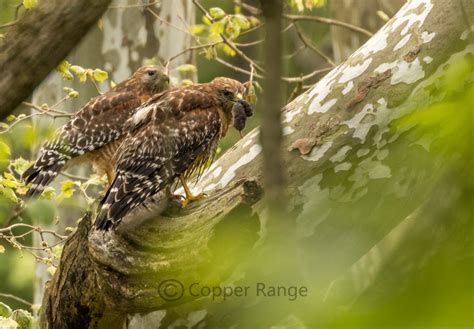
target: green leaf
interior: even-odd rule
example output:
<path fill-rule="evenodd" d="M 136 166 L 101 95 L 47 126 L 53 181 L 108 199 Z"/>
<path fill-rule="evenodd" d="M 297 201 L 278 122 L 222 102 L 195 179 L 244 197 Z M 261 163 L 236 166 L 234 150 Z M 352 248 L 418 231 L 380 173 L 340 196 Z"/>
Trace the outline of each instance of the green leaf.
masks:
<path fill-rule="evenodd" d="M 0 142 L 0 160 L 6 160 L 10 157 L 11 153 L 10 148 L 7 144 L 1 141 Z"/>
<path fill-rule="evenodd" d="M 5 317 L 10 317 L 12 313 L 12 309 L 7 305 L 1 302 L 0 303 L 0 316 Z M 5 250 L 6 249 L 2 246 L 0 246 L 0 253 L 3 253 Z M 3 247 L 3 251 L 1 251 L 2 249 Z"/>
<path fill-rule="evenodd" d="M 74 65 L 70 67 L 70 69 L 73 73 L 77 75 L 80 81 L 81 82 L 85 82 L 87 79 L 87 70 L 81 67 L 81 66 Z"/>
<path fill-rule="evenodd" d="M 206 59 L 211 60 L 216 58 L 217 56 L 216 48 L 213 45 L 212 47 L 208 47 L 206 51 L 206 56 L 205 54 Z"/>
<path fill-rule="evenodd" d="M 233 38 L 237 38 L 239 36 L 240 32 L 240 26 L 236 24 L 231 20 L 227 23 L 226 28 L 226 34 Z"/>
<path fill-rule="evenodd" d="M 7 122 L 11 122 L 15 120 L 16 118 L 16 116 L 12 114 L 11 114 L 7 116 L 6 120 Z"/>
<path fill-rule="evenodd" d="M 17 322 L 10 318 L 6 318 L 2 316 L 0 316 L 0 328 L 3 329 L 14 329 L 19 328 L 19 326 Z"/>
<path fill-rule="evenodd" d="M 55 259 L 59 260 L 61 256 L 63 250 L 63 246 L 59 245 L 52 247 L 52 255 Z"/>
<path fill-rule="evenodd" d="M 221 21 L 216 22 L 211 25 L 210 28 L 210 33 L 218 35 L 224 32 L 224 23 L 221 19 Z"/>
<path fill-rule="evenodd" d="M 11 318 L 16 321 L 21 329 L 32 329 L 36 327 L 34 319 L 30 313 L 28 311 L 20 309 L 16 309 L 18 310 L 13 311 Z"/>
<path fill-rule="evenodd" d="M 66 180 L 61 182 L 61 191 L 57 198 L 58 203 L 63 201 L 63 200 L 71 198 L 76 190 L 75 187 L 80 186 L 80 182 L 76 181 L 68 180 Z"/>
<path fill-rule="evenodd" d="M 23 0 L 23 5 L 25 8 L 26 9 L 30 9 L 34 8 L 37 4 L 37 0 Z"/>
<path fill-rule="evenodd" d="M 193 85 L 193 82 L 189 79 L 183 79 L 181 82 L 181 86 L 188 86 Z"/>
<path fill-rule="evenodd" d="M 213 24 L 209 18 L 205 15 L 203 15 L 202 18 L 203 23 L 208 26 L 211 26 Z"/>
<path fill-rule="evenodd" d="M 72 98 L 76 98 L 80 95 L 79 94 L 78 92 L 74 90 L 75 91 L 72 91 L 68 93 L 68 97 Z"/>
<path fill-rule="evenodd" d="M 97 68 L 93 70 L 93 77 L 96 81 L 100 82 L 104 81 L 108 79 L 108 74 L 107 72 Z"/>
<path fill-rule="evenodd" d="M 194 65 L 190 64 L 184 64 L 177 67 L 178 72 L 180 72 L 182 74 L 194 72 L 197 72 L 197 68 Z"/>
<path fill-rule="evenodd" d="M 61 75 L 64 80 L 73 80 L 73 76 L 69 69 L 71 66 L 71 65 L 67 60 L 63 60 L 57 67 L 56 69 Z"/>
<path fill-rule="evenodd" d="M 236 53 L 229 45 L 225 44 L 223 44 L 222 49 L 223 50 L 226 55 L 227 53 L 227 55 L 232 57 L 236 55 Z"/>
<path fill-rule="evenodd" d="M 314 8 L 314 7 L 318 8 L 323 7 L 326 5 L 326 0 L 305 0 L 305 4 L 306 8 L 310 9 L 310 10 Z"/>
<path fill-rule="evenodd" d="M 252 27 L 253 27 L 257 26 L 261 24 L 260 20 L 257 17 L 251 16 L 249 17 L 248 18 L 248 19 Z"/>
<path fill-rule="evenodd" d="M 209 12 L 210 16 L 214 19 L 219 19 L 225 16 L 226 14 L 224 10 L 218 7 L 212 7 L 214 8 L 210 8 Z"/>
<path fill-rule="evenodd" d="M 198 25 L 191 25 L 189 28 L 189 32 L 194 35 L 201 33 L 205 30 L 205 25 L 201 24 L 196 24 Z"/>
<path fill-rule="evenodd" d="M 231 20 L 232 22 L 237 25 L 242 29 L 244 30 L 250 28 L 250 23 L 248 19 L 244 16 L 239 14 L 235 15 L 231 18 Z"/>
<path fill-rule="evenodd" d="M 53 187 L 49 186 L 45 188 L 41 195 L 44 199 L 48 200 L 52 200 L 55 196 L 55 189 Z"/>
<path fill-rule="evenodd" d="M 51 276 L 55 276 L 54 275 L 56 271 L 56 267 L 52 266 L 48 266 L 47 271 Z"/>
<path fill-rule="evenodd" d="M 20 158 L 13 160 L 10 165 L 15 171 L 21 175 L 31 166 L 33 162 L 28 160 L 26 160 L 20 157 Z"/>
<path fill-rule="evenodd" d="M 4 185 L 0 185 L 0 193 L 8 199 L 16 203 L 18 202 L 18 199 L 15 193 L 12 189 L 13 188 L 2 186 Z"/>

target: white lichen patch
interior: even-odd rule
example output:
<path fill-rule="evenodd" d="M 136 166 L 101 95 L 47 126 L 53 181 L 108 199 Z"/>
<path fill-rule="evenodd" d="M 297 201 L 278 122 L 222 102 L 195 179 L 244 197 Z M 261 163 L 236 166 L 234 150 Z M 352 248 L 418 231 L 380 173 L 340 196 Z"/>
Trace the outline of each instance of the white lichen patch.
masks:
<path fill-rule="evenodd" d="M 372 62 L 374 58 L 367 58 L 366 60 L 361 63 L 351 66 L 347 66 L 342 73 L 341 77 L 339 78 L 338 83 L 345 83 L 354 79 L 358 77 L 364 73 Z"/>
<path fill-rule="evenodd" d="M 222 167 L 220 165 L 219 167 L 215 168 L 209 175 L 214 178 L 216 178 L 220 175 L 222 171 Z"/>
<path fill-rule="evenodd" d="M 353 88 L 354 84 L 353 81 L 349 81 L 346 85 L 342 91 L 342 94 L 345 95 L 350 92 Z"/>
<path fill-rule="evenodd" d="M 353 165 L 349 162 L 346 162 L 339 164 L 334 167 L 334 172 L 336 173 L 340 171 L 349 171 L 352 166 Z"/>
<path fill-rule="evenodd" d="M 390 167 L 380 164 L 382 163 L 377 163 L 368 173 L 369 178 L 372 179 L 377 179 L 390 178 L 391 176 L 391 172 Z"/>
<path fill-rule="evenodd" d="M 367 56 L 372 55 L 387 48 L 389 35 L 399 28 L 403 26 L 403 28 L 399 33 L 403 37 L 395 47 L 397 50 L 402 48 L 409 41 L 409 37 L 406 36 L 409 31 L 419 29 L 421 28 L 426 18 L 431 11 L 433 7 L 431 0 L 420 0 L 416 1 L 408 1 L 395 16 L 360 48 L 349 58 L 360 58 L 365 59 Z M 431 34 L 425 34 L 422 38 L 428 42 L 435 36 Z"/>
<path fill-rule="evenodd" d="M 217 183 L 213 183 L 206 186 L 202 191 L 209 191 L 214 189 L 218 187 L 221 188 L 225 187 L 236 175 L 236 171 L 243 166 L 249 163 L 253 160 L 260 154 L 262 149 L 259 144 L 255 144 L 250 148 L 248 152 L 243 155 L 240 159 L 229 167 Z"/>
<path fill-rule="evenodd" d="M 361 47 L 349 57 L 351 58 L 356 58 L 360 57 L 365 58 L 370 55 L 372 55 L 386 48 L 388 44 L 389 29 L 388 28 L 389 25 L 386 25 L 381 29 L 373 36 Z"/>
<path fill-rule="evenodd" d="M 331 163 L 332 162 L 339 162 L 343 161 L 346 157 L 348 151 L 352 149 L 352 147 L 348 145 L 346 145 L 342 147 L 330 158 Z"/>
<path fill-rule="evenodd" d="M 297 114 L 301 113 L 303 107 L 295 106 L 296 107 L 291 110 L 289 110 L 283 113 L 282 123 L 290 123 L 294 118 Z"/>
<path fill-rule="evenodd" d="M 430 64 L 433 60 L 433 58 L 429 56 L 425 56 L 423 59 L 423 62 L 427 63 L 425 64 Z"/>
<path fill-rule="evenodd" d="M 284 137 L 285 136 L 292 134 L 295 130 L 292 127 L 289 126 L 283 127 L 282 133 Z"/>
<path fill-rule="evenodd" d="M 242 146 L 243 148 L 244 146 L 244 148 L 248 146 L 252 143 L 253 143 L 253 139 L 247 139 Z"/>
<path fill-rule="evenodd" d="M 394 21 L 391 30 L 394 31 L 400 26 L 404 26 L 400 33 L 403 36 L 408 33 L 412 29 L 421 28 L 426 18 L 432 9 L 433 7 L 431 0 L 419 0 L 415 1 L 408 1 L 400 10 L 394 17 Z"/>
<path fill-rule="evenodd" d="M 352 136 L 360 139 L 362 143 L 365 143 L 366 138 L 369 131 L 374 125 L 380 125 L 384 123 L 386 119 L 390 112 L 387 108 L 387 104 L 384 98 L 378 100 L 376 105 L 369 103 L 365 105 L 361 111 L 356 114 L 350 119 L 341 123 L 347 125 L 349 128 L 354 129 L 353 135 Z"/>
<path fill-rule="evenodd" d="M 364 149 L 359 149 L 356 153 L 357 157 L 359 157 L 359 158 L 364 156 L 368 154 L 370 151 L 370 149 L 366 148 L 362 148 Z"/>
<path fill-rule="evenodd" d="M 424 31 L 421 33 L 421 37 L 420 37 L 423 43 L 427 43 L 431 41 L 432 41 L 436 34 L 435 32 L 430 33 L 426 31 Z"/>
<path fill-rule="evenodd" d="M 417 58 L 411 62 L 407 62 L 403 60 L 399 60 L 393 68 L 392 71 L 391 84 L 393 85 L 401 83 L 411 84 L 425 77 L 425 73 L 419 59 Z"/>
<path fill-rule="evenodd" d="M 473 25 L 469 28 L 471 29 L 465 29 L 467 30 L 463 31 L 460 37 L 460 39 L 464 41 L 465 39 L 466 41 L 470 33 L 474 32 L 474 25 Z"/>
<path fill-rule="evenodd" d="M 402 48 L 407 44 L 411 37 L 411 34 L 408 34 L 402 38 L 395 46 L 393 49 L 393 51 L 396 51 Z"/>
<path fill-rule="evenodd" d="M 329 141 L 324 144 L 318 147 L 313 147 L 312 151 L 307 155 L 302 155 L 303 160 L 314 161 L 318 161 L 323 158 L 327 151 L 329 150 L 333 143 L 332 141 Z"/>

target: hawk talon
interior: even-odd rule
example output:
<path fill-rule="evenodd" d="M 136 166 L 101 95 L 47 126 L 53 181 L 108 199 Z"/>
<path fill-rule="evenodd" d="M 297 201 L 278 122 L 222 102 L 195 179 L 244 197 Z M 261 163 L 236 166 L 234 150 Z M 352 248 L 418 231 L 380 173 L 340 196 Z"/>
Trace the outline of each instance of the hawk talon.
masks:
<path fill-rule="evenodd" d="M 205 199 L 208 195 L 204 193 L 201 193 L 195 196 L 191 194 L 186 196 L 182 202 L 181 203 L 181 207 L 183 208 L 187 207 L 188 204 L 193 201 L 197 201 Z"/>
<path fill-rule="evenodd" d="M 196 195 L 193 195 L 186 183 L 185 178 L 182 176 L 179 177 L 179 178 L 185 192 L 185 197 L 183 201 L 181 203 L 181 207 L 184 208 L 192 201 L 198 201 L 203 199 L 207 197 L 208 196 L 204 193 L 201 193 L 195 196 Z"/>

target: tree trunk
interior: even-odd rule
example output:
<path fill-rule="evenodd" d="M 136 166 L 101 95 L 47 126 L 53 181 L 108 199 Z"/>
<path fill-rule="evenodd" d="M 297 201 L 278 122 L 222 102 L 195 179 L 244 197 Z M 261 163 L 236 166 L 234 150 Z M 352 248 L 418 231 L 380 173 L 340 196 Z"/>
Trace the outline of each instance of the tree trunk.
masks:
<path fill-rule="evenodd" d="M 377 15 L 377 11 L 381 11 L 390 17 L 395 14 L 398 9 L 407 1 L 403 0 L 367 0 L 363 1 L 351 0 L 331 0 L 330 5 L 331 16 L 335 19 L 361 27 L 369 31 L 375 32 L 383 25 L 384 21 Z M 358 48 L 367 41 L 368 37 L 359 33 L 350 33 L 344 28 L 336 26 L 331 26 L 331 32 L 334 55 L 334 59 L 336 63 L 340 63 L 344 61 Z"/>
<path fill-rule="evenodd" d="M 56 318 L 67 317 L 73 322 L 94 317 L 107 318 L 114 314 L 130 314 L 161 310 L 154 327 L 178 326 L 220 328 L 267 328 L 271 326 L 321 327 L 367 289 L 367 282 L 341 280 L 351 294 L 338 294 L 339 278 L 353 278 L 354 268 L 392 232 L 408 232 L 402 222 L 407 218 L 416 218 L 429 193 L 442 178 L 432 175 L 437 165 L 427 162 L 429 151 L 408 128 L 403 134 L 389 129 L 395 120 L 413 110 L 436 101 L 441 95 L 431 93 L 445 68 L 460 58 L 472 56 L 474 49 L 468 37 L 471 23 L 462 18 L 474 16 L 474 3 L 470 1 L 411 0 L 385 26 L 345 62 L 334 69 L 306 93 L 294 100 L 283 109 L 284 156 L 289 181 L 287 203 L 291 211 L 288 216 L 295 220 L 299 253 L 295 255 L 274 254 L 273 259 L 259 257 L 259 249 L 267 242 L 268 212 L 262 202 L 262 157 L 257 130 L 252 131 L 214 163 L 194 189 L 209 193 L 209 198 L 182 211 L 171 208 L 159 216 L 143 209 L 133 210 L 115 232 L 89 231 L 91 216 L 85 217 L 65 247 L 60 267 L 51 283 L 52 294 L 46 297 L 43 307 L 43 319 L 54 310 Z M 272 273 L 265 272 L 266 265 L 286 256 L 298 258 L 299 268 L 292 268 L 294 284 L 307 286 L 309 293 L 305 299 L 287 303 L 254 296 L 238 299 L 213 301 L 212 297 L 196 299 L 193 282 L 203 286 L 240 286 L 271 277 Z M 82 297 L 95 301 L 79 313 L 60 302 L 64 299 L 79 305 Z M 421 173 L 406 165 L 414 157 L 426 165 Z M 88 277 L 80 290 L 67 288 L 78 278 Z M 148 200 L 149 208 L 160 208 L 155 200 Z M 429 207 L 446 207 L 434 201 Z M 425 239 L 430 239 L 434 233 L 425 231 Z M 411 265 L 399 257 L 402 267 Z M 359 213 L 354 212 L 353 203 L 358 203 Z M 84 258 L 72 257 L 80 251 Z M 396 249 L 398 245 L 385 243 Z"/>
<path fill-rule="evenodd" d="M 54 0 L 56 1 L 40 1 L 36 7 L 26 13 L 17 24 L 10 28 L 0 48 L 0 72 L 2 72 L 2 78 L 0 82 L 0 118 L 4 118 L 9 114 L 24 100 L 33 92 L 34 88 L 40 84 L 46 77 L 66 56 L 75 46 L 87 32 L 99 19 L 107 8 L 110 0 L 83 1 L 79 0 L 69 1 Z"/>

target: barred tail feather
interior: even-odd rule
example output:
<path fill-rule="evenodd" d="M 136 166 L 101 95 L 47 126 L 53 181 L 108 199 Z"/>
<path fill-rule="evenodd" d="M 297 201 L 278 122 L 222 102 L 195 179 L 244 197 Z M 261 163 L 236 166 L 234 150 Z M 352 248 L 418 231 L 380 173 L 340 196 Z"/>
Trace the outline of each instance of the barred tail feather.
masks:
<path fill-rule="evenodd" d="M 147 198 L 157 193 L 161 187 L 161 180 L 157 177 L 155 178 L 155 182 L 149 181 L 147 176 L 143 176 L 139 178 L 135 177 L 127 177 L 123 174 L 118 174 L 116 178 L 101 202 L 101 208 L 95 222 L 96 229 L 101 230 L 108 230 L 111 228 L 115 228 L 126 215 L 132 210 L 143 203 Z"/>
<path fill-rule="evenodd" d="M 67 154 L 61 153 L 59 149 L 51 148 L 43 148 L 40 156 L 34 164 L 23 173 L 22 177 L 27 184 L 32 182 L 32 185 L 26 194 L 26 198 L 30 198 L 41 194 L 46 186 L 55 178 L 67 162 L 71 157 Z"/>
<path fill-rule="evenodd" d="M 27 192 L 25 196 L 27 198 L 35 197 L 40 195 L 48 184 L 56 177 L 64 165 L 65 164 L 59 163 L 55 163 L 49 166 L 36 167 L 36 164 L 27 169 L 23 175 L 23 179 L 25 179 L 27 183 L 32 183 L 32 185 Z"/>

